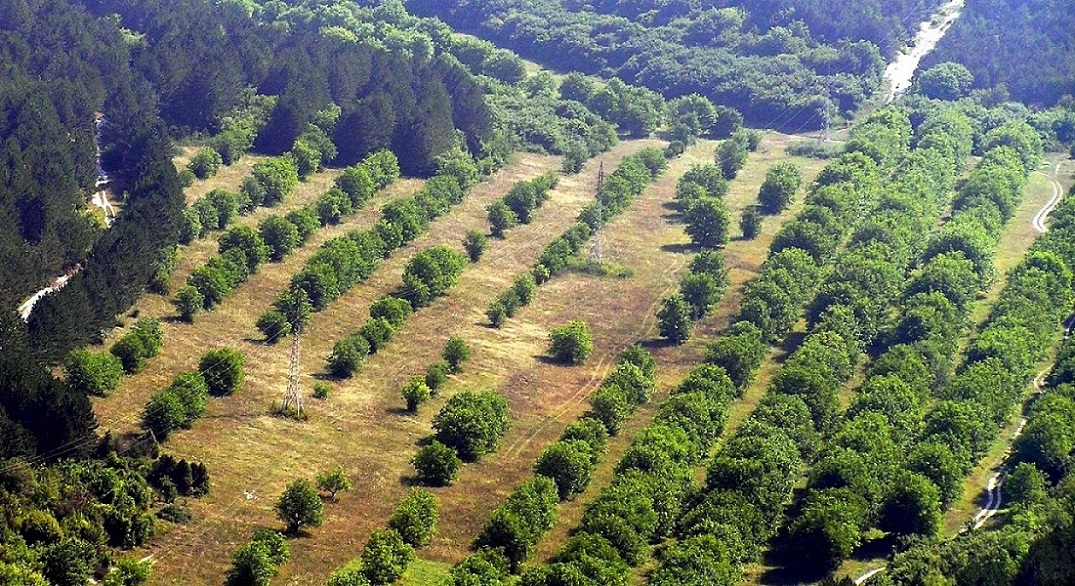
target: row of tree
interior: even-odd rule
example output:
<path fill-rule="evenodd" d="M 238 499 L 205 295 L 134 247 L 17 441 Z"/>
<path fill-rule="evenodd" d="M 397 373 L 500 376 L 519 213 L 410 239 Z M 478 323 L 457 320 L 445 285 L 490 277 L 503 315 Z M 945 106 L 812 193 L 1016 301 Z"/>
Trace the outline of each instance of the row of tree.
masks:
<path fill-rule="evenodd" d="M 550 172 L 531 180 L 521 181 L 515 184 L 504 197 L 492 203 L 487 209 L 491 235 L 498 238 L 503 238 L 506 231 L 520 224 L 528 224 L 533 220 L 534 212 L 550 199 L 549 191 L 555 188 L 558 183 L 558 178 L 555 173 Z"/>
<path fill-rule="evenodd" d="M 941 580 L 954 586 L 969 586 L 980 581 L 981 566 L 975 559 L 990 559 L 990 581 L 1000 585 L 1059 584 L 1070 582 L 1075 578 L 1068 556 L 1056 553 L 1066 549 L 1072 538 L 1070 516 L 1075 509 L 1075 497 L 1072 493 L 1072 469 L 1075 405 L 1072 395 L 1072 345 L 1069 338 L 1062 346 L 1044 384 L 1044 393 L 1031 404 L 1026 425 L 1016 442 L 1008 463 L 1003 488 L 1005 510 L 999 517 L 1001 525 L 963 533 L 953 539 L 924 539 L 911 542 L 906 549 L 895 556 L 891 565 L 878 582 L 887 586 L 901 586 Z M 1068 260 L 1072 241 L 1075 209 L 1069 196 L 1053 214 L 1050 231 L 1035 243 L 1032 254 L 1051 253 Z M 1042 263 L 1028 256 L 1022 268 Z M 953 482 L 961 483 L 961 475 L 955 474 Z"/>
<path fill-rule="evenodd" d="M 600 187 L 596 195 L 596 201 L 588 205 L 580 214 L 575 224 L 545 247 L 537 262 L 529 271 L 530 279 L 525 275 L 520 276 L 509 290 L 497 298 L 486 312 L 491 324 L 498 328 L 521 307 L 527 305 L 533 297 L 535 287 L 544 283 L 570 266 L 574 258 L 593 234 L 614 217 L 624 211 L 632 202 L 667 166 L 667 160 L 659 148 L 646 148 L 625 158 Z"/>
<path fill-rule="evenodd" d="M 478 172 L 472 159 L 463 153 L 458 153 L 458 158 L 441 158 L 442 173 L 430 179 L 414 195 L 389 202 L 381 210 L 381 220 L 371 229 L 354 231 L 327 241 L 292 280 L 289 290 L 281 293 L 271 309 L 258 319 L 258 326 L 270 341 L 297 329 L 308 319 L 311 311 L 320 311 L 355 285 L 369 278 L 381 261 L 428 229 L 430 222 L 448 212 L 451 207 L 459 203 L 478 180 Z"/>
<path fill-rule="evenodd" d="M 228 396 L 236 392 L 245 378 L 245 361 L 243 355 L 235 349 L 225 347 L 208 351 L 200 358 L 197 371 L 181 372 L 175 376 L 169 386 L 154 394 L 144 407 L 141 418 L 142 427 L 153 434 L 156 441 L 164 441 L 172 432 L 184 429 L 190 429 L 195 421 L 204 415 L 210 396 Z"/>

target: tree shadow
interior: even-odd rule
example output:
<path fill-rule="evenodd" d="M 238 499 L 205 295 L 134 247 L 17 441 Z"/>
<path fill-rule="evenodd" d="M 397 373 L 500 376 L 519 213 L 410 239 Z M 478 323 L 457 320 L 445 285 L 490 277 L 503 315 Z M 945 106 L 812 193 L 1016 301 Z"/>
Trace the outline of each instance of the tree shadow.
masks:
<path fill-rule="evenodd" d="M 413 417 L 418 415 L 418 411 L 411 411 L 404 407 L 391 407 L 386 409 L 386 413 L 390 415 L 399 416 L 408 416 Z"/>
<path fill-rule="evenodd" d="M 661 251 L 678 254 L 686 254 L 695 252 L 696 248 L 693 244 L 677 243 L 679 244 L 667 244 L 661 246 Z"/>
<path fill-rule="evenodd" d="M 573 366 L 573 365 L 562 362 L 558 360 L 553 357 L 546 354 L 541 354 L 537 355 L 532 355 L 532 359 L 543 364 L 555 366 L 569 367 Z"/>
<path fill-rule="evenodd" d="M 658 349 L 672 347 L 676 345 L 676 344 L 664 338 L 650 338 L 640 342 L 639 345 L 646 349 Z"/>

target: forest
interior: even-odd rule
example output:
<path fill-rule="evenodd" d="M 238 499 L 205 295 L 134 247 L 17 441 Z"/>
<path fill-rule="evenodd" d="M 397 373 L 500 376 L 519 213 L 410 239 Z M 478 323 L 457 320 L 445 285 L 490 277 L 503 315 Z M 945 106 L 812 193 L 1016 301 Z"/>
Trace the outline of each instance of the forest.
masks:
<path fill-rule="evenodd" d="M 943 19 L 941 0 L 644 0 L 12 0 L 0 3 L 0 304 L 0 543 L 0 586 L 327 584 L 331 586 L 693 586 L 869 583 L 885 586 L 1057 586 L 1075 583 L 1072 524 L 1075 507 L 1075 43 L 1070 3 L 968 0 L 904 92 L 885 104 L 886 70 Z"/>

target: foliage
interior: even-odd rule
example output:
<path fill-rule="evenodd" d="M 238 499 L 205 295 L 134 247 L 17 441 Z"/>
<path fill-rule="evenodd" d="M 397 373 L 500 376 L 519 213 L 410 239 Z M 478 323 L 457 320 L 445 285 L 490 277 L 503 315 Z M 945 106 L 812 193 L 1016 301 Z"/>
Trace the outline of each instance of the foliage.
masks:
<path fill-rule="evenodd" d="M 244 365 L 246 360 L 239 351 L 232 348 L 224 347 L 208 351 L 199 359 L 199 370 L 208 385 L 209 393 L 215 396 L 229 396 L 239 389 L 245 377 Z"/>
<path fill-rule="evenodd" d="M 455 449 L 435 440 L 429 444 L 422 447 L 418 450 L 412 461 L 420 482 L 433 486 L 447 486 L 454 480 L 462 463 Z"/>
<path fill-rule="evenodd" d="M 83 349 L 77 349 L 68 354 L 63 366 L 67 382 L 76 390 L 87 395 L 106 396 L 117 387 L 124 374 L 122 362 L 113 353 L 96 353 Z"/>
<path fill-rule="evenodd" d="M 274 507 L 278 518 L 285 523 L 287 534 L 297 534 L 304 527 L 319 527 L 323 521 L 324 515 L 323 503 L 317 491 L 309 481 L 304 479 L 298 479 L 288 485 Z"/>
<path fill-rule="evenodd" d="M 363 573 L 372 585 L 384 585 L 393 583 L 400 578 L 413 557 L 411 546 L 407 544 L 395 529 L 375 529 L 366 544 L 361 555 Z"/>
<path fill-rule="evenodd" d="M 413 547 L 420 547 L 429 543 L 435 530 L 439 512 L 439 504 L 435 496 L 430 491 L 423 489 L 414 489 L 405 496 L 389 519 L 388 526 L 399 533 L 404 542 Z"/>
<path fill-rule="evenodd" d="M 456 450 L 460 458 L 466 461 L 474 461 L 495 450 L 500 439 L 509 427 L 507 404 L 503 398 L 491 391 L 474 392 L 464 391 L 449 399 L 434 418 L 433 423 L 436 440 Z"/>
<path fill-rule="evenodd" d="M 447 363 L 451 373 L 456 374 L 462 372 L 462 364 L 470 359 L 471 353 L 470 348 L 463 339 L 456 337 L 452 337 L 446 343 L 442 352 L 442 357 Z"/>
<path fill-rule="evenodd" d="M 316 478 L 316 482 L 318 490 L 329 493 L 331 499 L 335 499 L 337 492 L 350 491 L 353 487 L 353 483 L 349 477 L 344 473 L 342 466 L 338 465 L 330 471 L 323 473 L 319 473 Z"/>
<path fill-rule="evenodd" d="M 593 351 L 593 342 L 592 335 L 588 327 L 584 322 L 575 320 L 551 331 L 549 338 L 550 340 L 549 354 L 559 362 L 572 365 L 577 365 L 583 363 Z"/>
<path fill-rule="evenodd" d="M 691 326 L 692 308 L 682 294 L 676 294 L 663 299 L 660 308 L 657 313 L 659 331 L 661 336 L 674 344 L 681 344 L 690 338 Z"/>
<path fill-rule="evenodd" d="M 426 383 L 424 376 L 414 376 L 404 386 L 401 393 L 406 403 L 407 410 L 412 413 L 416 413 L 420 405 L 429 399 L 432 393 L 431 389 Z"/>

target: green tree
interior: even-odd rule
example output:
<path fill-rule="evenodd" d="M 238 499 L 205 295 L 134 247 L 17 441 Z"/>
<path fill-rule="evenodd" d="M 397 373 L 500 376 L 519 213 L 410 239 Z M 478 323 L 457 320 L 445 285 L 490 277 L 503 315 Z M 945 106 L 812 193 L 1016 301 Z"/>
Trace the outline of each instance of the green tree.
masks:
<path fill-rule="evenodd" d="M 247 268 L 251 274 L 257 271 L 258 267 L 268 259 L 270 249 L 257 231 L 250 226 L 237 226 L 228 230 L 221 238 L 219 242 L 219 253 L 224 256 L 229 250 L 238 249 L 244 254 Z"/>
<path fill-rule="evenodd" d="M 244 365 L 245 361 L 243 356 L 239 351 L 232 348 L 224 347 L 208 351 L 202 356 L 199 362 L 199 370 L 208 384 L 210 394 L 217 396 L 225 396 L 233 394 L 241 385 L 245 376 Z"/>
<path fill-rule="evenodd" d="M 211 148 L 203 148 L 196 153 L 186 167 L 199 179 L 204 180 L 216 174 L 223 162 L 220 154 L 215 150 Z"/>
<path fill-rule="evenodd" d="M 291 534 L 296 534 L 305 526 L 315 527 L 320 526 L 324 517 L 324 508 L 322 500 L 314 487 L 308 480 L 298 479 L 289 484 L 275 505 L 275 510 L 278 518 L 286 524 L 286 533 Z"/>
<path fill-rule="evenodd" d="M 389 527 L 397 531 L 405 542 L 413 547 L 420 547 L 429 543 L 434 533 L 439 514 L 439 504 L 432 492 L 422 489 L 412 489 L 399 504 L 387 523 Z"/>
<path fill-rule="evenodd" d="M 575 320 L 553 330 L 550 334 L 550 343 L 549 352 L 555 360 L 566 364 L 577 365 L 583 363 L 589 357 L 593 350 L 593 337 L 587 325 L 583 321 Z"/>
<path fill-rule="evenodd" d="M 334 501 L 337 493 L 351 490 L 353 487 L 353 482 L 345 473 L 342 466 L 338 465 L 330 471 L 323 473 L 319 473 L 316 478 L 317 488 L 321 491 L 329 493 L 330 496 Z"/>
<path fill-rule="evenodd" d="M 394 328 L 398 328 L 402 326 L 413 312 L 413 308 L 406 300 L 391 296 L 385 296 L 372 303 L 369 310 L 371 318 L 383 318 Z"/>
<path fill-rule="evenodd" d="M 694 244 L 706 248 L 716 248 L 726 244 L 729 237 L 729 217 L 726 205 L 718 198 L 704 197 L 697 200 L 689 207 L 684 215 L 686 226 L 686 231 Z"/>
<path fill-rule="evenodd" d="M 431 390 L 427 385 L 424 376 L 419 375 L 411 378 L 404 386 L 401 393 L 406 403 L 407 410 L 412 413 L 416 413 L 420 405 L 428 400 L 431 395 Z"/>
<path fill-rule="evenodd" d="M 882 506 L 879 525 L 884 530 L 901 535 L 912 535 L 933 536 L 940 528 L 943 520 L 941 512 L 940 491 L 927 477 L 918 474 L 908 473 L 902 475 L 893 482 L 891 489 Z"/>
<path fill-rule="evenodd" d="M 561 440 L 553 444 L 542 453 L 535 465 L 534 470 L 536 474 L 549 477 L 555 482 L 560 500 L 568 500 L 583 492 L 590 482 L 595 462 L 595 456 L 589 443 L 579 440 Z"/>
<path fill-rule="evenodd" d="M 744 239 L 749 240 L 755 239 L 761 231 L 763 220 L 762 214 L 758 210 L 757 206 L 749 206 L 743 212 L 740 218 L 740 228 Z"/>
<path fill-rule="evenodd" d="M 862 526 L 865 520 L 866 504 L 862 497 L 843 487 L 813 492 L 807 499 L 799 516 L 791 522 L 789 533 L 792 544 L 803 560 L 808 562 L 812 568 L 829 571 L 847 558 L 860 543 Z"/>
<path fill-rule="evenodd" d="M 793 201 L 796 194 L 802 185 L 803 179 L 801 168 L 790 162 L 782 162 L 776 164 L 767 171 L 765 180 L 762 185 L 759 192 L 759 202 L 766 213 L 771 214 L 777 214 L 786 209 Z"/>
<path fill-rule="evenodd" d="M 404 541 L 398 532 L 393 529 L 375 529 L 366 544 L 361 555 L 363 573 L 372 585 L 383 585 L 392 584 L 401 577 L 414 556 L 411 546 Z"/>
<path fill-rule="evenodd" d="M 446 343 L 442 352 L 442 358 L 447 362 L 452 373 L 458 373 L 462 372 L 462 364 L 470 359 L 471 353 L 470 348 L 463 339 L 456 337 L 452 337 Z"/>
<path fill-rule="evenodd" d="M 680 294 L 691 308 L 691 319 L 698 320 L 705 316 L 719 300 L 724 293 L 725 285 L 709 274 L 692 272 L 684 276 L 680 285 Z"/>
<path fill-rule="evenodd" d="M 327 363 L 330 374 L 337 378 L 349 378 L 360 369 L 370 351 L 370 344 L 363 335 L 352 335 L 336 342 Z"/>
<path fill-rule="evenodd" d="M 499 395 L 490 391 L 477 392 L 463 391 L 449 399 L 434 418 L 433 423 L 436 439 L 446 445 L 455 449 L 461 458 L 467 461 L 475 461 L 483 455 L 495 450 L 500 439 L 510 426 L 506 401 Z"/>
<path fill-rule="evenodd" d="M 505 232 L 519 224 L 519 219 L 515 212 L 511 210 L 503 200 L 498 200 L 488 207 L 488 218 L 491 234 L 497 238 L 504 238 Z"/>
<path fill-rule="evenodd" d="M 944 62 L 936 65 L 918 74 L 917 84 L 919 91 L 928 98 L 950 101 L 954 101 L 964 97 L 971 88 L 974 82 L 974 75 L 962 64 L 950 62 Z"/>
<path fill-rule="evenodd" d="M 260 222 L 258 230 L 262 239 L 269 249 L 269 258 L 275 262 L 279 262 L 297 247 L 301 241 L 299 232 L 295 225 L 282 216 L 272 216 Z"/>
<path fill-rule="evenodd" d="M 196 314 L 204 308 L 205 303 L 205 299 L 201 292 L 197 288 L 190 285 L 185 285 L 178 290 L 175 295 L 172 302 L 176 308 L 182 320 L 188 323 L 193 323 Z"/>
<path fill-rule="evenodd" d="M 657 313 L 659 331 L 661 336 L 674 344 L 682 344 L 690 338 L 692 307 L 680 293 L 663 299 L 660 308 Z"/>
<path fill-rule="evenodd" d="M 717 148 L 715 154 L 715 159 L 716 163 L 721 169 L 723 177 L 728 180 L 734 179 L 745 164 L 749 153 L 747 145 L 745 141 L 739 137 L 738 132 L 730 138 L 722 142 Z"/>
<path fill-rule="evenodd" d="M 463 464 L 455 450 L 438 441 L 435 440 L 429 444 L 420 448 L 412 460 L 412 464 L 415 469 L 418 480 L 424 484 L 432 486 L 446 486 L 452 483 Z"/>
<path fill-rule="evenodd" d="M 123 362 L 112 353 L 94 353 L 84 349 L 76 349 L 69 354 L 63 365 L 67 381 L 76 390 L 87 395 L 106 396 L 117 387 L 124 374 Z"/>
<path fill-rule="evenodd" d="M 482 232 L 475 230 L 469 230 L 464 237 L 463 244 L 469 258 L 472 263 L 478 262 L 483 254 L 487 245 L 487 238 Z"/>

